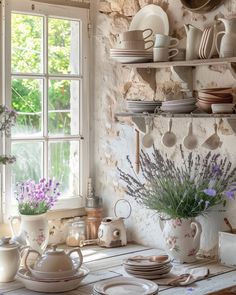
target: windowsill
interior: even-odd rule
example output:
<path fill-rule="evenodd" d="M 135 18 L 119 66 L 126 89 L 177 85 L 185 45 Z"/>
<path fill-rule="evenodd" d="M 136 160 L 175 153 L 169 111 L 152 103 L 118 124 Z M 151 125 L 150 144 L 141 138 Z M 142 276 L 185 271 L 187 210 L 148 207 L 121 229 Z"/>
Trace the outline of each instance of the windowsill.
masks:
<path fill-rule="evenodd" d="M 79 208 L 75 209 L 71 209 L 57 210 L 49 211 L 47 214 L 48 220 L 56 220 L 65 218 L 69 218 L 85 216 L 86 214 L 85 208 Z M 3 236 L 11 236 L 10 225 L 9 227 L 9 222 L 0 224 L 0 237 Z"/>

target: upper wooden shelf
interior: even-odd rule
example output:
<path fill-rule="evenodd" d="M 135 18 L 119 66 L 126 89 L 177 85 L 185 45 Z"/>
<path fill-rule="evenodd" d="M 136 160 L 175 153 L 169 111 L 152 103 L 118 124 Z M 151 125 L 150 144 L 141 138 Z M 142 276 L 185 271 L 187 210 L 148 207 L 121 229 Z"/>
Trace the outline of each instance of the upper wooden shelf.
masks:
<path fill-rule="evenodd" d="M 222 58 L 204 59 L 190 60 L 184 61 L 186 60 L 180 61 L 158 62 L 137 63 L 135 63 L 123 64 L 126 65 L 132 66 L 138 68 L 157 68 L 176 67 L 190 67 L 201 66 L 220 65 L 231 64 L 236 63 L 236 57 L 231 57 L 233 58 Z"/>

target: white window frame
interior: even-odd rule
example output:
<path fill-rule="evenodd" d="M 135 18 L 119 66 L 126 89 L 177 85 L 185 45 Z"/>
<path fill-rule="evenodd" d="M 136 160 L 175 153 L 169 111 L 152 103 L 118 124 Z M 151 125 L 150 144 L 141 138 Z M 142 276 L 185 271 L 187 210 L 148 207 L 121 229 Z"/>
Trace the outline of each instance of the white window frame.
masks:
<path fill-rule="evenodd" d="M 2 97 L 1 104 L 10 105 L 11 91 L 11 13 L 13 12 L 26 13 L 58 18 L 79 20 L 81 23 L 81 46 L 80 50 L 82 66 L 79 76 L 81 92 L 80 101 L 80 138 L 79 142 L 80 148 L 80 169 L 81 174 L 80 179 L 80 197 L 67 198 L 59 200 L 53 210 L 73 209 L 83 207 L 86 194 L 87 180 L 90 174 L 89 137 L 90 139 L 89 128 L 90 119 L 89 112 L 89 103 L 90 99 L 89 88 L 89 36 L 88 32 L 89 24 L 89 10 L 84 8 L 73 7 L 42 3 L 29 0 L 3 0 L 2 7 L 3 16 L 2 17 L 3 22 L 2 25 L 2 47 L 3 51 L 1 56 L 2 64 L 0 63 L 2 71 L 6 75 L 2 75 L 2 87 L 1 91 Z M 12 201 L 11 178 L 11 167 L 9 165 L 3 167 L 2 208 L 4 208 L 4 217 L 7 218 L 12 212 L 12 207 L 16 207 Z M 3 154 L 6 150 L 8 155 L 10 154 L 11 140 L 4 140 L 3 149 Z M 63 75 L 50 75 L 54 77 L 67 78 L 78 78 L 78 75 L 67 75 L 63 77 Z M 66 136 L 67 139 L 73 139 L 73 136 Z M 46 43 L 45 48 L 48 47 Z M 46 76 L 46 73 L 42 73 Z"/>

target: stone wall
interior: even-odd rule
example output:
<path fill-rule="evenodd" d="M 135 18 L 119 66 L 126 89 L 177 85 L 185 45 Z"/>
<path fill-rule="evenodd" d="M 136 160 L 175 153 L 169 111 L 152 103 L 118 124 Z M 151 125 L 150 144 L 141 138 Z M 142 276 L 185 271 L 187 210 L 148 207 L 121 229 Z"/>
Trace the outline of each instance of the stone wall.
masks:
<path fill-rule="evenodd" d="M 109 59 L 109 49 L 117 46 L 117 34 L 129 29 L 130 21 L 140 8 L 148 4 L 160 5 L 168 14 L 170 25 L 170 34 L 181 39 L 181 47 L 185 47 L 186 37 L 183 25 L 188 22 L 202 29 L 213 22 L 220 16 L 227 16 L 236 14 L 236 0 L 227 0 L 216 10 L 204 15 L 194 14 L 184 9 L 179 0 L 105 0 L 97 1 L 91 1 L 92 6 L 94 25 L 93 39 L 94 43 L 94 64 L 95 68 L 94 87 L 94 103 L 95 115 L 94 119 L 95 133 L 94 147 L 95 151 L 95 161 L 96 193 L 103 197 L 106 215 L 114 216 L 113 208 L 116 201 L 122 198 L 128 199 L 132 206 L 132 215 L 126 222 L 129 240 L 133 240 L 149 246 L 163 247 L 163 242 L 157 215 L 153 212 L 137 205 L 134 200 L 126 196 L 117 171 L 117 166 L 129 171 L 125 155 L 130 155 L 132 161 L 135 162 L 135 131 L 129 120 L 123 124 L 116 120 L 115 113 L 124 109 L 124 103 L 127 98 L 145 97 L 148 101 L 156 98 L 164 100 L 168 92 L 179 87 L 176 79 L 171 73 L 169 69 L 158 70 L 155 79 L 156 87 L 151 74 L 149 84 L 130 67 L 119 64 Z M 235 202 L 232 202 L 227 212 L 222 214 L 211 212 L 207 218 L 199 218 L 203 226 L 203 231 L 201 247 L 205 254 L 214 255 L 216 247 L 218 229 L 225 229 L 222 220 L 226 214 L 236 227 L 236 217 L 234 213 L 236 206 Z M 199 67 L 194 72 L 195 89 L 210 87 L 235 86 L 235 81 L 226 67 Z M 156 147 L 169 155 L 170 159 L 175 159 L 178 163 L 180 159 L 179 150 L 179 145 L 186 134 L 186 125 L 189 119 L 173 119 L 173 131 L 177 134 L 178 142 L 175 147 L 168 149 L 163 147 L 160 140 L 162 135 L 167 129 L 167 118 L 155 119 L 155 127 L 153 131 Z M 220 127 L 218 132 L 224 145 L 216 151 L 227 156 L 236 164 L 235 151 L 235 135 L 226 120 L 216 120 Z M 213 131 L 214 119 L 204 118 L 206 119 L 193 119 L 193 128 L 198 137 L 200 145 Z M 193 153 L 207 153 L 207 150 L 200 146 Z"/>

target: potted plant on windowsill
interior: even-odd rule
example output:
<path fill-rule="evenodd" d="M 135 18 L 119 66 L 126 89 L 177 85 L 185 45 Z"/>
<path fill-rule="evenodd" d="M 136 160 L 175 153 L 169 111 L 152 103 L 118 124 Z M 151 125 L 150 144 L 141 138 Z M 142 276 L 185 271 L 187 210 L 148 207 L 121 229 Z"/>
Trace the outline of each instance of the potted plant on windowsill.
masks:
<path fill-rule="evenodd" d="M 43 249 L 44 251 L 47 246 L 49 237 L 49 232 L 48 223 L 46 215 L 47 211 L 53 207 L 58 199 L 60 195 L 59 188 L 59 183 L 53 179 L 47 180 L 43 178 L 39 180 L 39 184 L 32 180 L 29 180 L 23 183 L 17 185 L 18 189 L 16 193 L 16 197 L 18 204 L 18 209 L 20 214 L 19 218 L 18 216 L 11 217 L 10 222 L 11 231 L 14 236 L 14 240 L 18 241 L 21 245 L 28 245 L 32 248 L 42 253 Z M 20 221 L 20 229 L 19 234 L 17 234 L 14 225 L 14 220 Z"/>
<path fill-rule="evenodd" d="M 232 168 L 231 162 L 219 155 L 209 153 L 205 156 L 189 154 L 186 158 L 181 146 L 181 151 L 182 165 L 177 165 L 174 161 L 163 155 L 153 146 L 153 152 L 151 156 L 143 151 L 141 152 L 140 163 L 142 173 L 142 177 L 136 175 L 129 157 L 127 158 L 133 171 L 132 175 L 125 172 L 119 169 L 120 176 L 127 186 L 127 194 L 135 198 L 138 203 L 157 212 L 165 220 L 163 230 L 163 235 L 165 242 L 167 252 L 173 257 L 181 262 L 191 262 L 195 260 L 200 244 L 201 225 L 195 221 L 195 217 L 206 214 L 212 208 L 216 206 L 225 206 L 227 199 L 233 199 L 236 188 L 234 182 L 236 178 L 236 168 Z"/>

